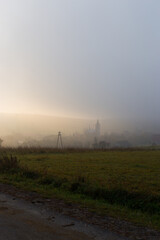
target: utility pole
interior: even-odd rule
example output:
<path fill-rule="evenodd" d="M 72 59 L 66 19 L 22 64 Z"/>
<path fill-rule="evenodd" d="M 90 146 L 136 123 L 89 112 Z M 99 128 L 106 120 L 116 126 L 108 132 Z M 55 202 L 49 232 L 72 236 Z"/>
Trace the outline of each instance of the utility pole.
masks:
<path fill-rule="evenodd" d="M 57 148 L 61 148 L 62 150 L 63 146 L 62 141 L 62 136 L 61 132 L 58 132 L 57 143 Z"/>

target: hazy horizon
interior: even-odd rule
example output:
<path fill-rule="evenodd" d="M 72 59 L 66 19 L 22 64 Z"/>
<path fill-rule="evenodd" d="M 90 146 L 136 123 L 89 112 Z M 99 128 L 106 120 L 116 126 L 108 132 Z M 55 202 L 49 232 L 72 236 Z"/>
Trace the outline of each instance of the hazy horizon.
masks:
<path fill-rule="evenodd" d="M 34 114 L 82 119 L 106 119 L 114 123 L 112 127 L 110 123 L 108 129 L 118 128 L 118 122 L 125 120 L 119 127 L 120 131 L 124 124 L 128 129 L 133 123 L 133 128 L 143 128 L 143 121 L 146 129 L 146 122 L 150 123 L 150 129 L 155 129 L 155 123 L 160 122 L 160 110 L 159 106 L 160 96 L 159 92 L 160 84 L 159 78 L 160 74 L 160 16 L 159 12 L 160 6 L 160 1 L 156 0 L 120 0 L 33 0 L 0 0 L 0 19 L 1 23 L 0 34 L 0 94 L 1 98 L 0 107 L 0 112 L 16 114 Z"/>

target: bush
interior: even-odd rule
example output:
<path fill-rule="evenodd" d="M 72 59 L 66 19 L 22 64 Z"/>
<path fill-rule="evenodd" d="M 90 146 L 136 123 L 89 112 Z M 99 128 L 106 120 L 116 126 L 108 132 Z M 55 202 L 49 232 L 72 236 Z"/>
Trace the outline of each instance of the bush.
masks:
<path fill-rule="evenodd" d="M 4 155 L 6 156 L 1 156 L 0 159 L 0 169 L 1 171 L 12 170 L 16 170 L 20 168 L 20 164 L 18 163 L 20 163 L 16 156 L 12 156 L 11 154 L 10 156 Z"/>

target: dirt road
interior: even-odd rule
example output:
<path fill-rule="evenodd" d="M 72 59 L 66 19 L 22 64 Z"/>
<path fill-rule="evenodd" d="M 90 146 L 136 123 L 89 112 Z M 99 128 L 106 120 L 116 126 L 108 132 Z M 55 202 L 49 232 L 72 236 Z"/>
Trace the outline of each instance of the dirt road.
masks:
<path fill-rule="evenodd" d="M 126 239 L 108 231 L 103 231 L 96 227 L 92 225 L 84 223 L 71 217 L 67 217 L 61 214 L 58 214 L 53 211 L 45 209 L 39 204 L 38 206 L 34 204 L 21 199 L 17 199 L 10 195 L 2 193 L 0 193 L 0 240 L 48 240 L 89 240 L 93 239 L 98 240 L 122 240 Z"/>

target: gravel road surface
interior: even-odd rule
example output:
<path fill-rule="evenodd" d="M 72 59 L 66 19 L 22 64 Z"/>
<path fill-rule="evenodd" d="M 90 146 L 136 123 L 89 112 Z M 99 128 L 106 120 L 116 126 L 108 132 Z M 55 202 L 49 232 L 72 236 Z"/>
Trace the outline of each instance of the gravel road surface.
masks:
<path fill-rule="evenodd" d="M 51 198 L 46 199 L 37 193 L 24 190 L 17 188 L 14 186 L 0 183 L 0 240 L 31 240 L 29 239 L 38 240 L 44 239 L 47 240 L 51 239 L 54 240 L 69 240 L 67 239 L 74 240 L 91 240 L 89 239 L 99 240 L 160 240 L 160 232 L 146 227 L 136 225 L 130 222 L 121 219 L 108 216 L 101 216 L 88 210 L 87 206 L 77 204 L 70 202 L 65 202 L 61 199 Z"/>
<path fill-rule="evenodd" d="M 8 194 L 0 193 L 0 240 L 55 240 L 89 240 L 93 239 L 98 240 L 123 240 L 128 238 L 120 237 L 112 232 L 101 230 L 97 227 L 90 224 L 83 223 L 82 221 L 76 220 L 74 218 L 65 216 L 62 214 L 55 213 L 54 211 L 48 210 L 43 208 L 39 202 L 38 206 L 32 202 L 31 203 L 21 199 L 18 199 Z"/>

